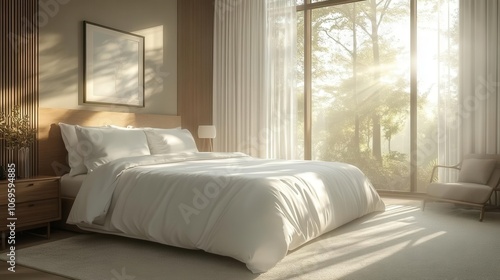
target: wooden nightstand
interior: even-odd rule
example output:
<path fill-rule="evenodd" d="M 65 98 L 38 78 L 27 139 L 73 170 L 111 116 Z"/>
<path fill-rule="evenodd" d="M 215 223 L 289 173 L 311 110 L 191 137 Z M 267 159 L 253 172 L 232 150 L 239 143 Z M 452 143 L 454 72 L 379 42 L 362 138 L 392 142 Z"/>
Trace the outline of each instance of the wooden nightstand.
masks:
<path fill-rule="evenodd" d="M 46 237 L 50 239 L 50 222 L 61 219 L 61 205 L 59 181 L 60 177 L 44 177 L 40 176 L 26 179 L 18 179 L 14 181 L 15 189 L 15 219 L 15 225 L 16 231 L 24 230 L 42 227 L 47 227 L 47 233 Z M 7 219 L 11 217 L 8 212 L 8 181 L 0 181 L 0 230 L 2 234 L 2 249 L 5 245 L 6 233 L 11 231 L 7 226 L 11 221 Z"/>

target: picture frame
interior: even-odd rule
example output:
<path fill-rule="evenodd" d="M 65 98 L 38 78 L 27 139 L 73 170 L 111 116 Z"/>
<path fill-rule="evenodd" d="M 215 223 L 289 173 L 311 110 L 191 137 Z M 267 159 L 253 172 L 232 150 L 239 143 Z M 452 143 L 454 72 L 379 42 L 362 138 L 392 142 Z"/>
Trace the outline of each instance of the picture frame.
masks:
<path fill-rule="evenodd" d="M 144 36 L 139 35 L 89 22 L 84 20 L 84 84 L 83 89 L 84 93 L 83 98 L 83 103 L 104 104 L 143 107 L 145 106 L 144 95 L 145 90 L 144 85 L 144 59 L 145 40 Z"/>

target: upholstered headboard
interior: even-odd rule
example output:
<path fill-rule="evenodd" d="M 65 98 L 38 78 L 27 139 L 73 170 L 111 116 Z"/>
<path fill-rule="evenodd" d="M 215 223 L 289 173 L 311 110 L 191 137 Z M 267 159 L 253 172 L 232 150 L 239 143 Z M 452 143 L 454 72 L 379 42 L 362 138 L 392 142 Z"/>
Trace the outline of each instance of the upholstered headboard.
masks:
<path fill-rule="evenodd" d="M 94 126 L 109 125 L 143 127 L 172 128 L 181 126 L 181 120 L 180 116 L 163 115 L 155 114 L 146 114 L 115 112 L 91 111 L 66 109 L 44 108 L 39 108 L 38 151 L 38 175 L 63 175 L 69 168 L 67 162 L 67 153 L 61 136 L 61 132 L 58 123 L 61 122 L 69 124 L 88 126 Z"/>

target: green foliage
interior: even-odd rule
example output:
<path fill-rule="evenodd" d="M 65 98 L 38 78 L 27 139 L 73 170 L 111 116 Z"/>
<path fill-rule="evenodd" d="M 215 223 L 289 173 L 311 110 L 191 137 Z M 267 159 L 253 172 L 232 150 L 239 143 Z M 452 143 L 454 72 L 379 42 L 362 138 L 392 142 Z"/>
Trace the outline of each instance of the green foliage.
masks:
<path fill-rule="evenodd" d="M 410 45 L 410 0 L 367 0 L 360 2 L 336 5 L 311 10 L 312 38 L 311 76 L 312 100 L 312 150 L 314 159 L 348 162 L 362 169 L 377 189 L 409 191 L 411 162 L 410 157 L 410 72 L 411 68 Z M 418 11 L 419 39 L 426 42 L 419 46 L 419 78 L 416 104 L 417 110 L 417 192 L 423 192 L 428 184 L 433 167 L 437 161 L 437 150 L 443 133 L 441 125 L 444 120 L 448 122 L 456 118 L 449 109 L 457 107 L 459 48 L 458 1 L 449 6 L 434 0 L 419 0 Z M 300 10 L 298 20 L 298 62 L 297 66 L 298 118 L 298 132 L 304 131 L 304 93 L 304 13 Z M 305 141 L 300 134 L 299 144 Z M 435 59 L 428 62 L 431 55 Z M 439 39 L 439 48 L 435 44 Z M 374 151 L 381 150 L 381 155 Z"/>
<path fill-rule="evenodd" d="M 410 96 L 410 42 L 409 27 L 410 9 L 408 0 L 368 0 L 361 2 L 339 5 L 312 10 L 312 105 L 313 123 L 312 130 L 313 158 L 322 160 L 347 162 L 356 165 L 365 172 L 377 188 L 389 190 L 409 190 L 410 166 L 409 144 Z M 427 89 L 420 87 L 417 97 L 418 123 L 417 130 L 419 143 L 431 143 L 438 130 L 437 116 L 443 114 L 427 101 L 432 89 L 435 94 L 436 87 Z M 428 182 L 431 170 L 437 154 L 437 149 L 418 157 L 418 188 Z M 422 0 L 419 6 L 419 17 L 423 18 L 429 14 L 429 25 L 439 12 L 438 7 L 433 0 Z M 444 53 L 445 47 L 439 54 L 440 62 L 444 61 L 452 67 L 458 62 L 453 49 L 458 43 L 450 44 L 451 51 Z M 298 45 L 298 57 L 300 66 L 297 71 L 299 80 L 304 76 L 304 38 L 300 37 Z M 454 92 L 456 81 L 450 79 L 448 83 L 438 83 L 438 90 Z M 449 29 L 448 34 L 440 34 L 457 37 L 458 25 Z M 300 15 L 298 27 L 299 34 L 303 33 L 304 17 Z M 303 93 L 300 97 L 299 116 L 303 115 Z M 375 147 L 382 148 L 382 155 L 374 155 Z M 402 61 L 406 61 L 407 68 L 402 68 Z M 302 92 L 303 82 L 297 90 Z M 301 122 L 297 127 L 304 128 Z"/>
<path fill-rule="evenodd" d="M 30 119 L 28 115 L 22 115 L 21 111 L 19 106 L 15 106 L 12 110 L 10 114 L 6 114 L 3 111 L 0 116 L 0 139 L 4 139 L 6 143 L 6 147 L 9 149 L 13 149 L 17 148 L 28 147 L 34 142 L 36 134 L 36 129 L 31 128 Z"/>

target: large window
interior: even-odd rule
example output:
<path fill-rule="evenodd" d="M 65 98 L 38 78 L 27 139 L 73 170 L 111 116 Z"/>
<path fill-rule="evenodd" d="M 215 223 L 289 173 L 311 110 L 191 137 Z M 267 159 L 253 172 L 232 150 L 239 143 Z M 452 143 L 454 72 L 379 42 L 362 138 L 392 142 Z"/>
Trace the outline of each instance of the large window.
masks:
<path fill-rule="evenodd" d="M 300 140 L 304 159 L 348 162 L 357 165 L 369 178 L 378 190 L 405 191 L 425 191 L 432 167 L 436 161 L 438 153 L 437 145 L 426 147 L 438 132 L 439 96 L 439 91 L 454 91 L 458 65 L 454 37 L 458 30 L 456 0 L 399 0 L 370 0 L 336 5 L 335 1 L 298 1 L 298 81 L 298 129 L 305 132 Z"/>

